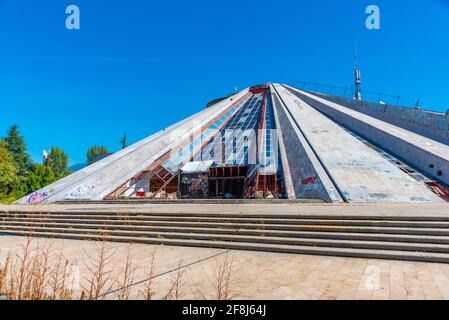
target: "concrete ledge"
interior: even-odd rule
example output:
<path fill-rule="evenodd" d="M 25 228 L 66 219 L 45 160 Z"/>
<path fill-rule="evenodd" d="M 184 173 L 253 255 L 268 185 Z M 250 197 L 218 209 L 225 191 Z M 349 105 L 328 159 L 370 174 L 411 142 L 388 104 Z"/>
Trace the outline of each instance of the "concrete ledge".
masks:
<path fill-rule="evenodd" d="M 179 205 L 186 204 L 294 204 L 325 203 L 325 201 L 317 199 L 269 199 L 271 200 L 263 199 L 197 199 L 199 200 L 193 199 L 165 200 L 161 199 L 154 199 L 140 200 L 137 199 L 133 200 L 124 200 L 102 201 L 89 201 L 85 200 L 65 201 L 59 201 L 55 203 L 64 205 L 67 204 L 181 204 Z"/>
<path fill-rule="evenodd" d="M 328 100 L 375 118 L 389 123 L 411 131 L 439 142 L 449 145 L 449 113 L 435 112 L 392 105 L 386 105 L 365 101 L 358 101 L 351 99 L 314 92 L 308 92 Z"/>

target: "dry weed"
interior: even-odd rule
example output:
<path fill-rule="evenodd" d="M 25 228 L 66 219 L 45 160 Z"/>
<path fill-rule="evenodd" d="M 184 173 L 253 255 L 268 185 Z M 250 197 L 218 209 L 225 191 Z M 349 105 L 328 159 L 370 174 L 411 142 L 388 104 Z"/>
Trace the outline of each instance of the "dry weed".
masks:
<path fill-rule="evenodd" d="M 113 275 L 113 270 L 110 266 L 112 263 L 112 258 L 116 251 L 112 249 L 111 244 L 105 241 L 96 241 L 94 244 L 94 255 L 90 255 L 85 250 L 85 256 L 83 256 L 84 265 L 87 270 L 87 275 L 84 279 L 86 283 L 83 287 L 82 298 L 89 300 L 98 300 L 102 299 L 104 294 L 112 290 L 112 289 L 117 282 Z"/>

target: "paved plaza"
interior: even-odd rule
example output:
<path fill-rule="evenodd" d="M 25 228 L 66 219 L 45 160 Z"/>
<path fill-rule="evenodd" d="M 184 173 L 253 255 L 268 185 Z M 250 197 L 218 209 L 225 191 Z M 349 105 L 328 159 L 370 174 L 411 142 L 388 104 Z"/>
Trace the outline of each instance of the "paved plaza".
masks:
<path fill-rule="evenodd" d="M 345 299 L 449 299 L 449 264 L 420 263 L 396 261 L 298 255 L 237 251 L 230 251 L 227 257 L 233 260 L 232 277 L 232 284 L 229 291 L 232 298 L 237 299 L 322 299 L 326 300 Z M 214 271 L 226 257 L 226 250 L 160 246 L 156 250 L 155 260 L 154 285 L 155 299 L 161 299 L 168 290 L 176 276 L 178 266 L 185 270 L 182 280 L 181 299 L 215 299 Z M 85 264 L 89 262 L 88 256 L 95 257 L 94 242 L 67 240 L 52 240 L 55 249 L 62 248 L 64 255 L 73 263 L 79 266 L 79 276 L 81 283 L 87 275 Z M 154 247 L 149 245 L 135 244 L 132 248 L 137 268 L 135 282 L 145 279 L 144 267 L 149 266 Z M 0 239 L 0 258 L 4 259 L 9 250 L 19 250 L 21 244 L 25 243 L 25 238 L 2 235 Z M 111 269 L 118 272 L 123 264 L 129 248 L 129 244 L 111 243 L 114 253 Z M 130 292 L 133 299 L 142 298 L 142 285 L 135 285 Z M 50 241 L 35 239 L 34 246 Z M 112 294 L 106 298 L 113 298 Z"/>

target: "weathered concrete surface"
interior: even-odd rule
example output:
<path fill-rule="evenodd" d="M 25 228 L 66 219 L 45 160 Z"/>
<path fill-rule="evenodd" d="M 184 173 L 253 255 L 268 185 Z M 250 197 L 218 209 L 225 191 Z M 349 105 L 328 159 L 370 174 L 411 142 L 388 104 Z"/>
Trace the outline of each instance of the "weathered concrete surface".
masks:
<path fill-rule="evenodd" d="M 5 212 L 12 212 L 17 211 L 38 213 L 45 212 L 90 213 L 100 212 L 137 213 L 176 213 L 219 214 L 223 213 L 230 214 L 275 214 L 281 216 L 285 214 L 316 215 L 357 216 L 363 215 L 370 216 L 420 216 L 449 217 L 449 203 L 409 204 L 294 204 L 288 203 L 282 204 L 272 204 L 266 203 L 264 204 L 144 204 L 140 205 L 120 204 L 94 204 L 72 205 L 36 205 L 32 206 L 26 205 L 0 205 L 0 211 Z"/>
<path fill-rule="evenodd" d="M 279 112 L 277 109 L 277 104 L 280 103 L 273 90 L 271 88 L 271 96 L 273 107 L 273 112 L 277 130 L 278 135 L 279 147 L 280 159 L 282 167 L 283 173 L 282 171 L 284 185 L 286 190 L 285 189 L 286 196 L 287 194 L 288 199 L 295 199 L 297 198 L 295 190 L 289 162 L 288 163 L 287 151 L 286 146 L 284 140 L 284 134 L 286 134 L 286 131 L 282 129 L 283 125 L 280 120 Z"/>
<path fill-rule="evenodd" d="M 352 203 L 369 202 L 381 203 L 386 202 L 396 202 L 400 203 L 415 202 L 442 202 L 443 200 L 430 191 L 424 184 L 415 180 L 388 161 L 373 150 L 351 135 L 337 124 L 306 103 L 283 86 L 275 85 L 276 88 L 287 108 L 305 136 L 336 186 L 347 201 Z M 323 103 L 331 103 L 321 99 Z"/>
<path fill-rule="evenodd" d="M 449 145 L 449 112 L 444 113 L 415 109 L 414 108 L 380 104 L 367 101 L 359 101 L 352 99 L 318 93 L 313 93 L 323 98 L 375 118 L 411 131 L 436 141 Z"/>
<path fill-rule="evenodd" d="M 449 146 L 393 125 L 364 114 L 346 107 L 302 91 L 289 87 L 288 88 L 306 102 L 317 110 L 325 114 L 337 122 L 346 126 L 358 134 L 361 135 L 374 142 L 386 150 L 398 156 L 403 159 L 409 164 L 414 166 L 438 180 L 439 180 L 449 185 Z"/>
<path fill-rule="evenodd" d="M 238 94 L 223 101 L 212 107 L 202 111 L 195 115 L 144 140 L 135 144 L 88 167 L 38 191 L 37 194 L 46 194 L 45 202 L 52 202 L 70 199 L 78 199 L 101 200 L 106 196 L 135 175 L 149 167 L 152 163 L 169 150 L 195 132 L 202 126 L 246 94 L 249 90 L 244 90 Z M 18 202 L 24 204 L 29 202 L 30 195 L 19 200 Z"/>
<path fill-rule="evenodd" d="M 441 264 L 405 262 L 396 261 L 281 254 L 234 251 L 230 251 L 227 256 L 232 262 L 232 283 L 228 292 L 233 299 L 254 300 L 277 299 L 366 300 L 449 300 L 449 265 Z M 183 248 L 162 246 L 156 248 L 154 276 L 159 276 L 153 280 L 154 299 L 161 299 L 167 293 L 176 274 L 180 263 L 184 272 L 181 283 L 181 299 L 216 299 L 214 275 L 218 266 L 223 265 L 225 251 L 218 249 Z M 83 278 L 89 276 L 85 263 L 93 262 L 88 256 L 95 257 L 94 243 L 86 241 L 64 240 L 53 240 L 55 251 L 62 247 L 62 252 L 69 261 L 78 265 L 79 271 L 80 286 L 74 288 L 75 297 L 80 295 L 82 287 L 86 285 Z M 150 265 L 153 246 L 135 244 L 132 248 L 136 270 L 135 281 L 143 280 L 147 278 L 143 270 Z M 0 263 L 11 250 L 20 251 L 20 247 L 26 239 L 18 237 L 2 236 L 0 240 Z M 110 248 L 115 252 L 110 265 L 116 273 L 121 271 L 130 245 L 113 243 Z M 130 299 L 142 299 L 142 285 L 132 286 Z M 116 295 L 110 294 L 105 299 L 115 299 Z M 40 242 L 36 241 L 34 247 Z"/>
<path fill-rule="evenodd" d="M 281 85 L 271 86 L 276 124 L 281 132 L 280 158 L 284 169 L 283 175 L 286 188 L 286 194 L 289 199 L 319 199 L 329 202 L 437 202 L 442 201 L 426 187 L 413 179 L 345 131 L 336 122 L 345 125 L 358 134 L 375 142 L 412 165 L 441 181 L 449 183 L 449 147 L 429 139 L 305 92 L 293 91 L 299 98 L 292 94 Z M 249 88 L 232 97 L 228 98 L 197 114 L 141 141 L 18 201 L 23 204 L 43 201 L 49 203 L 66 200 L 101 200 L 140 172 L 147 169 L 160 157 L 203 127 L 212 119 L 248 93 Z M 433 120 L 423 120 L 427 125 L 431 125 Z M 335 120 L 331 120 L 322 114 L 324 113 Z M 278 94 L 275 90 L 282 90 L 282 94 Z M 441 129 L 440 120 L 436 128 Z"/>
<path fill-rule="evenodd" d="M 291 176 L 291 182 L 297 198 L 310 198 L 324 199 L 325 201 L 334 203 L 343 202 L 342 198 L 338 192 L 336 187 L 327 174 L 321 163 L 318 160 L 314 152 L 289 112 L 284 105 L 274 86 L 272 86 L 273 92 L 273 106 L 279 122 L 277 126 L 282 128 L 282 139 L 285 149 L 280 151 L 285 153 L 286 160 L 290 169 L 289 172 Z"/>

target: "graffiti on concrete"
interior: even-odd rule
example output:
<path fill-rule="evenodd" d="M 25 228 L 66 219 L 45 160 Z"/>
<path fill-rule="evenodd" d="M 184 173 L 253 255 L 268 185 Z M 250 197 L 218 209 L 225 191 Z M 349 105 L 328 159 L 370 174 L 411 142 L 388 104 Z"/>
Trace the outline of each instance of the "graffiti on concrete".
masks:
<path fill-rule="evenodd" d="M 311 176 L 301 180 L 298 187 L 300 197 L 309 198 L 318 198 L 320 197 L 321 187 L 321 182 L 317 176 Z"/>
<path fill-rule="evenodd" d="M 66 194 L 66 199 L 81 199 L 79 198 L 85 199 L 95 194 L 95 186 L 90 186 L 80 185 L 71 191 L 70 193 Z"/>
<path fill-rule="evenodd" d="M 43 201 L 48 198 L 49 195 L 48 192 L 44 191 L 38 191 L 32 194 L 31 194 L 27 201 L 29 205 L 30 204 L 37 204 Z"/>
<path fill-rule="evenodd" d="M 208 191 L 208 187 L 207 180 L 208 179 L 206 175 L 199 175 L 198 177 L 191 180 L 191 190 L 194 191 L 199 191 L 206 192 Z"/>
<path fill-rule="evenodd" d="M 427 197 L 414 197 L 416 196 L 412 197 L 409 199 L 413 202 L 424 203 L 428 202 L 432 202 L 432 199 L 431 199 Z"/>
<path fill-rule="evenodd" d="M 183 196 L 188 197 L 194 197 L 201 193 L 206 198 L 208 194 L 208 176 L 205 174 L 197 174 L 199 175 L 193 174 L 195 175 L 183 175 L 181 181 L 183 192 Z"/>
<path fill-rule="evenodd" d="M 317 182 L 317 178 L 315 175 L 314 177 L 310 177 L 302 180 L 301 183 L 302 186 L 316 184 Z"/>

